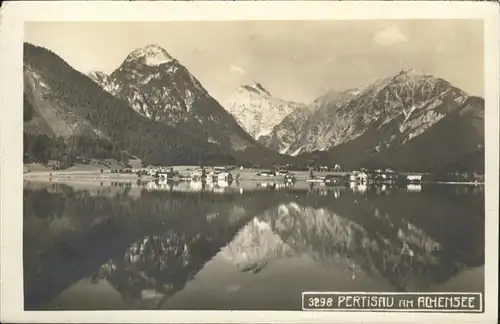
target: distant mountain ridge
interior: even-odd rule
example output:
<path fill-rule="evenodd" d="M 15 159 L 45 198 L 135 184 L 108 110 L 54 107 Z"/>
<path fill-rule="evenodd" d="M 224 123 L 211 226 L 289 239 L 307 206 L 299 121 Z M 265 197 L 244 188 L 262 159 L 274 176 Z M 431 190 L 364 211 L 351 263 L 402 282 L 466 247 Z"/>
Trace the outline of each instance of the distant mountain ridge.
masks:
<path fill-rule="evenodd" d="M 270 134 L 259 139 L 261 143 L 284 154 L 295 156 L 301 153 L 312 151 L 317 149 L 324 150 L 330 146 L 331 137 L 323 138 L 318 135 L 323 132 L 329 127 L 336 118 L 337 108 L 344 104 L 359 94 L 359 89 L 349 89 L 341 92 L 331 91 L 326 93 L 319 97 L 307 108 L 302 107 L 295 109 L 292 113 L 285 117 L 281 123 L 275 126 Z"/>
<path fill-rule="evenodd" d="M 398 146 L 390 147 L 384 150 L 370 155 L 366 162 L 367 166 L 377 167 L 392 164 L 401 169 L 448 172 L 453 171 L 472 171 L 484 173 L 484 99 L 471 96 L 461 105 L 434 123 L 418 136 Z M 342 154 L 340 146 L 338 153 L 332 150 L 333 154 Z"/>
<path fill-rule="evenodd" d="M 254 139 L 259 140 L 262 136 L 266 136 L 272 131 L 273 127 L 279 124 L 288 115 L 297 109 L 301 109 L 306 108 L 304 104 L 283 100 L 274 96 L 257 81 L 252 84 L 246 84 L 241 86 L 229 100 L 226 106 L 227 111 L 234 117 L 246 132 L 250 134 Z"/>
<path fill-rule="evenodd" d="M 473 154 L 471 150 L 484 146 L 484 134 L 466 131 L 472 121 L 480 129 L 484 123 L 484 100 L 470 95 L 441 78 L 419 73 L 411 68 L 375 82 L 362 89 L 350 89 L 342 92 L 332 91 L 317 98 L 309 109 L 296 110 L 284 118 L 269 135 L 260 138 L 260 142 L 272 149 L 288 155 L 298 156 L 301 161 L 315 163 L 338 163 L 351 167 L 359 167 L 372 165 L 425 170 L 440 170 L 440 159 L 460 164 L 460 156 Z M 424 146 L 416 145 L 424 140 L 428 141 L 426 145 L 433 145 L 435 154 L 427 154 Z M 441 138 L 448 132 L 453 134 L 456 145 Z M 471 113 L 459 113 L 465 107 L 474 107 Z M 402 155 L 417 157 L 420 159 L 403 159 Z M 482 169 L 481 165 L 477 165 L 473 168 Z M 457 143 L 468 143 L 462 147 Z M 398 151 L 407 153 L 394 153 Z"/>
<path fill-rule="evenodd" d="M 400 127 L 400 133 L 404 132 L 402 141 L 406 141 L 419 134 L 450 111 L 462 104 L 467 97 L 466 93 L 459 89 L 454 87 L 444 80 L 428 75 L 419 74 L 413 70 L 404 70 L 395 75 L 375 82 L 363 89 L 351 89 L 341 92 L 333 91 L 323 95 L 316 99 L 306 122 L 306 128 L 295 135 L 295 141 L 290 143 L 286 153 L 295 155 L 318 150 L 323 151 L 356 138 L 372 128 L 379 128 L 397 118 L 403 117 L 398 123 Z M 271 137 L 280 138 L 277 134 L 290 128 L 285 125 L 279 125 L 275 130 Z"/>

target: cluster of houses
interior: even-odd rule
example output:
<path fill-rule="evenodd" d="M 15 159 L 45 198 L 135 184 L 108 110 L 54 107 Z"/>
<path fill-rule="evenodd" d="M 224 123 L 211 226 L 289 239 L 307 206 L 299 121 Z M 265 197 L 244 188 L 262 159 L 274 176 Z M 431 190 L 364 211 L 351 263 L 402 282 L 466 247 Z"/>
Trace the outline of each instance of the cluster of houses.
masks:
<path fill-rule="evenodd" d="M 229 182 L 233 180 L 233 177 L 229 170 L 226 169 L 221 167 L 222 168 L 215 168 L 211 170 L 207 170 L 203 168 L 197 169 L 191 172 L 189 178 L 196 181 L 197 180 L 204 180 L 208 182 L 221 181 L 227 181 Z"/>
<path fill-rule="evenodd" d="M 280 166 L 281 167 L 276 167 L 270 170 L 266 171 L 259 172 L 258 171 L 257 176 L 267 177 L 284 176 L 290 174 L 288 168 Z"/>
<path fill-rule="evenodd" d="M 324 177 L 324 182 L 328 184 L 339 184 L 356 183 L 365 185 L 370 184 L 418 184 L 422 182 L 422 174 L 405 174 L 396 172 L 390 169 L 382 170 L 379 169 L 370 171 L 366 169 L 360 169 L 362 170 L 343 173 L 331 174 Z"/>
<path fill-rule="evenodd" d="M 141 169 L 127 171 L 130 173 L 134 173 L 141 177 L 150 177 L 161 180 L 173 180 L 180 181 L 185 180 L 204 181 L 208 182 L 217 181 L 233 181 L 233 176 L 230 171 L 236 168 L 232 166 L 222 167 L 214 167 L 209 169 L 201 167 L 190 170 L 186 173 L 182 174 L 177 170 L 172 167 L 162 167 L 151 166 Z"/>
<path fill-rule="evenodd" d="M 422 174 L 413 174 L 399 173 L 389 169 L 381 170 L 383 169 L 371 170 L 363 169 L 352 171 L 340 171 L 340 166 L 336 165 L 329 174 L 322 176 L 316 176 L 313 171 L 318 170 L 323 171 L 323 168 L 315 169 L 310 169 L 309 176 L 305 181 L 310 182 L 317 182 L 324 183 L 328 185 L 346 185 L 355 183 L 359 185 L 380 184 L 420 184 L 422 181 Z M 239 180 L 239 172 L 234 178 L 232 172 L 239 167 L 231 166 L 223 166 L 206 168 L 202 167 L 187 170 L 181 174 L 179 171 L 171 167 L 155 166 L 139 169 L 126 169 L 119 172 L 124 173 L 134 173 L 141 177 L 151 177 L 160 180 L 182 181 L 186 180 L 191 181 L 214 182 L 223 181 L 230 182 L 234 180 Z M 294 173 L 290 172 L 290 165 L 278 165 L 270 170 L 257 173 L 257 176 L 266 177 L 283 177 L 284 183 L 296 183 L 296 177 Z"/>

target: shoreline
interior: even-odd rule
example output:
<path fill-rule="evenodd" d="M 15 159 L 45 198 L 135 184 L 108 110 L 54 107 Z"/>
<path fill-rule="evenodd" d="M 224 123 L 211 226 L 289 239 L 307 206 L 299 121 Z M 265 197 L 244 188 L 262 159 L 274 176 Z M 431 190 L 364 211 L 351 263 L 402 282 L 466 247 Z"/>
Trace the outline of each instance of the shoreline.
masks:
<path fill-rule="evenodd" d="M 24 164 L 23 180 L 27 181 L 32 180 L 44 181 L 59 180 L 72 180 L 95 181 L 95 182 L 104 181 L 124 182 L 151 181 L 156 179 L 154 176 L 148 175 L 139 176 L 134 173 L 115 173 L 109 168 L 105 168 L 101 165 L 94 164 L 88 165 L 77 164 L 68 169 L 60 170 L 54 170 L 50 169 L 46 166 L 38 164 Z M 268 169 L 250 168 L 236 169 L 230 171 L 235 179 L 237 176 L 241 181 L 264 182 L 282 182 L 285 176 L 259 176 L 257 174 Z M 485 181 L 470 180 L 462 181 L 453 179 L 453 177 L 433 180 L 432 175 L 419 173 L 425 177 L 429 176 L 431 179 L 423 179 L 415 184 L 420 185 L 430 185 L 434 184 L 453 185 L 484 185 Z M 289 171 L 294 174 L 296 181 L 310 183 L 323 183 L 322 179 L 327 175 L 332 174 L 345 174 L 345 172 L 314 171 L 315 180 L 310 178 L 310 171 L 293 171 Z M 181 177 L 188 177 L 193 170 L 199 168 L 199 166 L 191 165 L 177 165 L 172 167 L 178 172 Z M 410 172 L 403 172 L 399 174 L 410 174 Z M 189 179 L 183 179 L 179 181 L 189 181 Z M 384 183 L 375 183 L 375 185 L 381 185 Z"/>
<path fill-rule="evenodd" d="M 146 176 L 140 177 L 135 174 L 113 173 L 106 169 L 103 173 L 99 171 L 79 170 L 63 171 L 57 170 L 59 171 L 35 171 L 23 174 L 23 181 L 28 181 L 32 180 L 49 182 L 52 180 L 74 180 L 97 181 L 134 182 L 139 180 L 144 181 L 152 181 L 156 179 L 151 176 Z M 240 173 L 240 180 L 269 182 L 280 181 L 284 180 L 282 176 L 268 177 L 260 177 L 255 175 L 256 170 L 247 170 L 246 172 L 242 170 Z M 464 181 L 425 181 L 418 183 L 415 185 L 436 184 L 461 185 L 485 185 L 484 181 L 480 182 Z M 297 181 L 304 181 L 308 183 L 321 183 L 321 180 L 310 180 L 308 171 L 298 171 L 300 172 L 295 172 Z M 183 181 L 190 181 L 188 180 L 180 180 Z M 249 173 L 252 173 L 249 177 Z"/>

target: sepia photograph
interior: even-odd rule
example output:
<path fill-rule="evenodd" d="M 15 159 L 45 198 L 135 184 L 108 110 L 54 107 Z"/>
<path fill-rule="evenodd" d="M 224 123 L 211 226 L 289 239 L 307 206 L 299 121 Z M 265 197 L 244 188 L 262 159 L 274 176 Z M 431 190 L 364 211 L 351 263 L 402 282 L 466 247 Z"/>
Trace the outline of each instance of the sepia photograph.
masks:
<path fill-rule="evenodd" d="M 236 311 L 271 311 L 306 321 L 321 313 L 324 322 L 345 313 L 370 316 L 394 313 L 416 316 L 450 314 L 475 323 L 497 315 L 497 280 L 498 242 L 498 204 L 487 200 L 498 195 L 498 40 L 492 43 L 495 7 L 479 6 L 477 15 L 432 17 L 382 16 L 352 16 L 317 19 L 279 15 L 287 3 L 275 4 L 274 19 L 259 14 L 266 4 L 250 4 L 247 18 L 229 14 L 200 20 L 202 8 L 189 16 L 196 3 L 179 6 L 188 18 L 160 19 L 127 11 L 105 20 L 105 2 L 72 8 L 72 14 L 83 8 L 102 8 L 101 14 L 62 19 L 72 6 L 68 3 L 58 19 L 19 19 L 18 38 L 2 50 L 2 60 L 19 60 L 15 78 L 2 71 L 2 202 L 2 234 L 16 230 L 16 253 L 3 253 L 13 244 L 2 244 L 2 266 L 17 267 L 16 314 L 56 314 L 53 320 L 99 311 L 169 311 L 156 318 L 164 323 L 169 312 Z M 2 312 L 5 305 L 7 275 L 2 271 Z M 18 172 L 14 187 L 7 187 L 8 179 Z M 260 313 L 261 320 L 280 319 Z M 15 159 L 5 153 L 10 144 Z M 17 122 L 5 120 L 10 113 Z M 2 29 L 2 41 L 9 34 Z M 210 320 L 201 316 L 197 322 Z"/>

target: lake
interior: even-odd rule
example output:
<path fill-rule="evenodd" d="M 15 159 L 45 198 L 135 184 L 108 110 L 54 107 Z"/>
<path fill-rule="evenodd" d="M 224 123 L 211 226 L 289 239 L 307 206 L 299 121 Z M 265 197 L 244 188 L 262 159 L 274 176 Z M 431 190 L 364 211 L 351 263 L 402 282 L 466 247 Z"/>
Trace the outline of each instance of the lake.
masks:
<path fill-rule="evenodd" d="M 229 310 L 301 310 L 301 292 L 306 291 L 428 292 L 484 292 L 484 238 L 485 232 L 484 187 L 465 185 L 412 185 L 405 187 L 376 186 L 364 187 L 328 187 L 302 182 L 287 186 L 280 183 L 254 181 L 210 184 L 194 183 L 118 183 L 75 180 L 57 183 L 29 181 L 24 182 L 23 246 L 24 260 L 24 301 L 26 310 L 178 309 Z M 410 252 L 402 253 L 405 246 Z"/>

